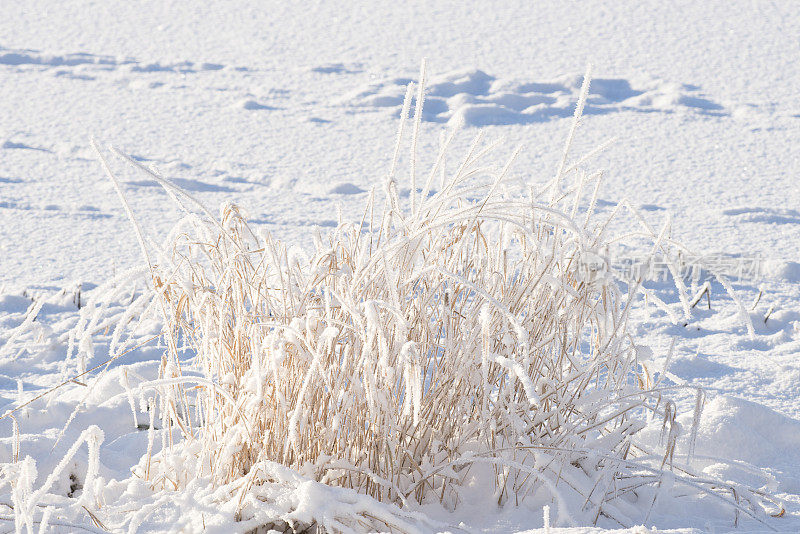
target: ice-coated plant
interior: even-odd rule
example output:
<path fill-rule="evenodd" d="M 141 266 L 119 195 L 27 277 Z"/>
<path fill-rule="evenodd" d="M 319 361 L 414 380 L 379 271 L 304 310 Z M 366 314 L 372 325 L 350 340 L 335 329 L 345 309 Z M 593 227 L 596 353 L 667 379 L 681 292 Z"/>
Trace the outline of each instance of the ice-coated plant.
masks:
<path fill-rule="evenodd" d="M 486 146 L 479 135 L 459 163 L 444 166 L 457 126 L 445 137 L 431 170 L 420 173 L 416 156 L 424 91 L 424 63 L 418 87 L 408 87 L 390 169 L 370 194 L 360 221 L 340 223 L 329 235 L 316 234 L 313 251 L 296 249 L 251 226 L 240 208 L 228 203 L 217 217 L 154 170 L 114 151 L 160 183 L 187 214 L 160 250 L 149 247 L 133 219 L 153 283 L 152 302 L 162 315 L 166 348 L 158 380 L 126 389 L 132 407 L 137 402 L 150 413 L 148 452 L 134 471 L 157 489 L 177 489 L 208 478 L 216 485 L 216 502 L 235 503 L 234 517 L 246 525 L 301 529 L 314 525 L 326 531 L 389 529 L 409 532 L 425 520 L 412 512 L 416 505 L 434 502 L 456 509 L 464 486 L 484 483 L 497 503 L 546 502 L 555 505 L 556 525 L 603 516 L 624 525 L 642 511 L 631 503 L 631 495 L 652 495 L 651 506 L 666 483 L 712 494 L 738 511 L 757 517 L 758 494 L 741 489 L 698 478 L 688 468 L 669 471 L 678 435 L 674 403 L 667 401 L 639 359 L 641 350 L 628 327 L 628 313 L 641 288 L 635 283 L 620 283 L 608 269 L 588 270 L 585 265 L 605 262 L 608 221 L 593 217 L 601 175 L 582 170 L 595 151 L 570 163 L 572 140 L 581 119 L 591 77 L 587 73 L 559 167 L 547 186 L 516 198 L 503 187 L 517 152 L 500 167 L 485 164 L 495 145 Z M 305 491 L 345 491 L 334 495 L 348 504 L 300 514 L 302 502 L 267 521 L 262 503 L 280 486 L 295 483 Z M 664 420 L 665 451 L 657 454 L 636 442 L 636 434 L 653 415 Z M 411 131 L 407 200 L 399 191 L 400 157 L 412 103 L 416 103 Z M 658 233 L 640 220 L 656 254 L 673 245 L 665 229 Z M 685 314 L 690 314 L 685 288 L 676 280 Z M 134 219 L 103 154 L 100 159 Z M 155 417 L 161 419 L 161 450 L 157 451 Z M 364 494 L 381 502 L 364 505 Z"/>

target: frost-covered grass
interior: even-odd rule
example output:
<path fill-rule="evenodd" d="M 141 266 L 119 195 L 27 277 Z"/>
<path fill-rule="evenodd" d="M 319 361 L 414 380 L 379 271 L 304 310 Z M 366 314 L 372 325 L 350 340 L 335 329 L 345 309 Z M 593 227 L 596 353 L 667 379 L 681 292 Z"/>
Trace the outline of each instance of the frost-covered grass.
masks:
<path fill-rule="evenodd" d="M 148 446 L 134 472 L 155 491 L 186 492 L 211 484 L 197 501 L 222 509 L 244 529 L 263 527 L 292 530 L 315 528 L 330 532 L 384 529 L 405 532 L 439 527 L 417 511 L 421 505 L 436 504 L 458 510 L 467 487 L 487 488 L 498 505 L 553 503 L 556 525 L 596 522 L 602 517 L 626 527 L 647 520 L 652 507 L 674 488 L 758 519 L 764 516 L 762 492 L 701 477 L 672 460 L 680 430 L 669 392 L 638 359 L 644 349 L 629 329 L 629 311 L 643 287 L 616 279 L 613 271 L 585 269 L 604 260 L 607 247 L 619 239 L 607 234 L 608 221 L 594 215 L 602 174 L 582 170 L 596 151 L 572 161 L 570 150 L 591 82 L 587 73 L 559 167 L 548 186 L 520 198 L 508 194 L 504 183 L 515 156 L 498 166 L 485 163 L 494 149 L 478 137 L 462 160 L 450 162 L 448 148 L 459 128 L 452 129 L 428 173 L 417 169 L 417 147 L 424 96 L 424 67 L 415 99 L 412 86 L 407 91 L 391 170 L 371 194 L 359 222 L 342 221 L 329 235 L 318 234 L 309 254 L 252 228 L 238 206 L 226 204 L 218 217 L 149 168 L 114 151 L 161 184 L 187 215 L 162 246 L 147 243 L 103 154 L 101 159 L 134 222 L 154 290 L 130 299 L 129 310 L 112 325 L 114 346 L 131 320 L 155 311 L 161 315 L 166 346 L 156 380 L 124 385 L 135 417 L 137 404 L 149 413 Z M 26 458 L 8 467 L 6 480 L 13 480 L 16 524 L 33 528 L 47 483 L 34 492 L 35 467 Z M 99 304 L 90 303 L 69 343 L 84 357 L 92 351 L 91 334 L 99 329 Z M 407 200 L 399 191 L 400 157 L 412 101 L 416 102 L 410 136 Z M 637 434 L 653 417 L 663 421 L 663 451 L 654 451 L 637 441 Z M 81 506 L 100 506 L 93 493 L 98 431 L 87 434 L 91 459 Z M 622 237 L 648 237 L 654 254 L 669 252 L 668 225 L 656 232 L 640 217 L 643 230 Z M 130 514 L 128 529 L 133 531 L 158 502 Z M 676 277 L 684 314 L 689 314 L 690 296 Z M 116 300 L 124 287 L 119 280 L 105 289 Z M 696 431 L 703 399 L 699 395 L 690 434 Z"/>

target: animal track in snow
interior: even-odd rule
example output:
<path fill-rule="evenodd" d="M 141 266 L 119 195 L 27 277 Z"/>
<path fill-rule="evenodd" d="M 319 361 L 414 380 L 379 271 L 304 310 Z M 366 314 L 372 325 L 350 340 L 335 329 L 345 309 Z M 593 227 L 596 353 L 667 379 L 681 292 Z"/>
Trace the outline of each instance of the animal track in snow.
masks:
<path fill-rule="evenodd" d="M 135 63 L 135 61 L 128 59 L 121 60 L 112 56 L 102 55 L 96 55 L 85 53 L 72 53 L 61 55 L 47 54 L 36 50 L 24 49 L 7 49 L 0 46 L 0 65 L 16 66 L 29 65 L 40 65 L 50 67 L 69 67 L 88 64 L 109 69 L 121 64 Z"/>
<path fill-rule="evenodd" d="M 362 65 L 360 64 L 347 65 L 342 63 L 329 63 L 310 68 L 309 71 L 322 74 L 355 74 L 363 72 Z"/>
<path fill-rule="evenodd" d="M 363 193 L 366 191 L 364 190 L 354 184 L 348 182 L 344 182 L 336 185 L 328 190 L 328 194 L 347 195 L 351 195 Z"/>
<path fill-rule="evenodd" d="M 235 192 L 234 188 L 223 185 L 211 183 L 202 180 L 176 177 L 170 175 L 169 181 L 184 190 L 192 192 Z M 160 184 L 154 180 L 142 179 L 144 180 L 128 180 L 124 184 L 135 187 L 150 187 L 161 188 Z"/>
<path fill-rule="evenodd" d="M 174 63 L 144 62 L 128 57 L 117 57 L 109 55 L 98 55 L 87 53 L 50 54 L 30 49 L 8 49 L 0 46 L 0 66 L 15 67 L 37 66 L 44 68 L 58 68 L 55 72 L 55 76 L 65 76 L 80 79 L 91 80 L 95 78 L 84 73 L 76 74 L 71 69 L 78 68 L 89 69 L 97 71 L 111 71 L 123 67 L 132 72 L 146 73 L 151 72 L 170 72 L 183 74 L 204 71 L 212 71 L 224 69 L 226 65 L 216 63 L 183 61 Z M 247 70 L 242 67 L 235 70 Z"/>
<path fill-rule="evenodd" d="M 237 106 L 242 109 L 251 111 L 266 110 L 274 110 L 281 109 L 276 107 L 261 103 L 256 100 L 248 98 L 240 101 Z"/>
<path fill-rule="evenodd" d="M 459 118 L 468 126 L 525 124 L 572 116 L 580 91 L 582 76 L 565 76 L 548 82 L 524 82 L 496 78 L 477 69 L 451 73 L 431 80 L 427 87 L 422 119 L 431 122 L 446 122 Z M 650 79 L 633 82 L 623 78 L 596 78 L 592 80 L 584 114 L 603 114 L 622 111 L 655 112 L 673 112 L 688 110 L 710 115 L 729 115 L 726 108 L 704 96 L 697 86 L 671 83 Z M 409 78 L 395 78 L 384 82 L 374 83 L 346 97 L 345 102 L 356 109 L 388 108 L 399 114 Z"/>
<path fill-rule="evenodd" d="M 741 222 L 751 222 L 773 224 L 800 224 L 800 212 L 792 209 L 767 208 L 763 207 L 742 207 L 740 208 L 731 208 L 722 210 L 722 215 L 735 217 Z"/>
<path fill-rule="evenodd" d="M 24 143 L 16 142 L 9 140 L 5 140 L 0 146 L 0 148 L 7 149 L 14 149 L 31 150 L 45 152 L 51 152 L 50 150 L 45 148 L 28 145 Z"/>

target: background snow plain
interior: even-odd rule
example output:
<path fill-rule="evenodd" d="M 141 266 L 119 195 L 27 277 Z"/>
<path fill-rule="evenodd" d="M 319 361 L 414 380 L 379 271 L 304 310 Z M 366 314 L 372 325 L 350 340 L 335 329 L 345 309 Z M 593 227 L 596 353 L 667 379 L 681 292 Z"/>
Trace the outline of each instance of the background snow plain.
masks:
<path fill-rule="evenodd" d="M 654 349 L 657 369 L 673 337 L 678 340 L 668 380 L 706 386 L 709 396 L 700 427 L 698 454 L 730 461 L 708 460 L 707 470 L 721 478 L 752 477 L 754 486 L 765 485 L 785 504 L 786 514 L 767 523 L 781 532 L 800 532 L 800 185 L 800 38 L 800 6 L 795 1 L 483 2 L 240 2 L 108 2 L 92 0 L 0 0 L 0 323 L 0 410 L 57 383 L 66 330 L 76 323 L 76 307 L 59 290 L 83 284 L 84 292 L 141 261 L 132 230 L 88 143 L 92 135 L 155 167 L 210 206 L 232 199 L 246 208 L 254 222 L 286 240 L 308 246 L 312 227 L 334 225 L 339 204 L 346 218 L 358 218 L 367 191 L 383 177 L 391 155 L 404 84 L 415 78 L 421 57 L 429 58 L 429 92 L 419 153 L 433 154 L 440 132 L 454 116 L 463 116 L 467 126 L 453 153 L 464 150 L 480 126 L 490 139 L 507 139 L 499 157 L 523 142 L 512 181 L 541 184 L 553 175 L 586 62 L 595 64 L 595 76 L 577 152 L 617 135 L 618 139 L 594 164 L 607 172 L 600 207 L 628 198 L 658 226 L 672 213 L 674 237 L 698 252 L 760 259 L 758 273 L 735 284 L 757 328 L 751 340 L 721 288 L 713 286 L 713 311 L 697 311 L 688 326 L 673 325 L 663 313 L 641 314 L 633 331 Z M 131 430 L 127 405 L 106 406 L 99 400 L 72 423 L 73 440 L 88 424 L 99 424 L 107 434 L 100 458 L 108 478 L 124 479 L 145 448 L 141 434 Z M 56 435 L 81 395 L 74 384 L 45 413 L 34 406 L 21 417 L 22 453 L 35 457 L 41 474 L 54 466 L 61 445 L 51 454 Z M 179 216 L 159 187 L 118 164 L 134 210 L 150 237 L 164 236 Z M 521 531 L 542 526 L 541 510 L 465 508 L 446 521 L 482 531 Z M 663 511 L 646 525 L 680 532 L 726 532 L 734 529 L 732 515 L 690 506 Z M 46 327 L 37 351 L 13 351 L 8 337 L 38 294 L 48 298 L 38 320 Z M 174 510 L 160 510 L 142 524 L 142 529 L 164 530 L 175 524 Z M 140 349 L 119 364 L 134 363 L 144 373 L 159 350 Z M 0 463 L 11 459 L 11 425 L 0 420 Z M 768 526 L 742 521 L 738 532 L 758 532 Z M 550 531 L 574 534 L 605 531 L 573 528 Z M 102 335 L 95 350 L 97 363 L 105 358 Z M 0 531 L 14 525 L 0 518 Z"/>

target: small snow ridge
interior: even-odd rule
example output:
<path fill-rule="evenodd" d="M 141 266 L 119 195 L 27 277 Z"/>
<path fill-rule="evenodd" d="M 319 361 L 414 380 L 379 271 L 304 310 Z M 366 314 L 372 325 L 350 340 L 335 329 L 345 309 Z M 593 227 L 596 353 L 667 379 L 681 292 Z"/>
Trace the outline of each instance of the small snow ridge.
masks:
<path fill-rule="evenodd" d="M 534 82 L 499 79 L 478 69 L 454 72 L 431 80 L 428 84 L 422 119 L 431 122 L 447 122 L 453 120 L 463 120 L 466 125 L 473 126 L 527 124 L 572 116 L 579 94 L 582 78 L 578 75 L 564 76 L 553 81 Z M 691 112 L 712 115 L 730 115 L 722 105 L 706 98 L 697 86 L 671 83 L 653 79 L 632 80 L 621 78 L 594 78 L 591 85 L 584 114 L 602 114 L 626 111 L 649 112 Z M 381 83 L 372 83 L 347 97 L 345 102 L 357 109 L 391 108 L 395 114 L 400 112 L 406 85 L 412 80 L 405 78 L 394 78 Z"/>
<path fill-rule="evenodd" d="M 328 190 L 328 194 L 337 194 L 350 195 L 364 193 L 365 191 L 354 184 L 345 182 L 346 183 L 341 183 Z"/>

